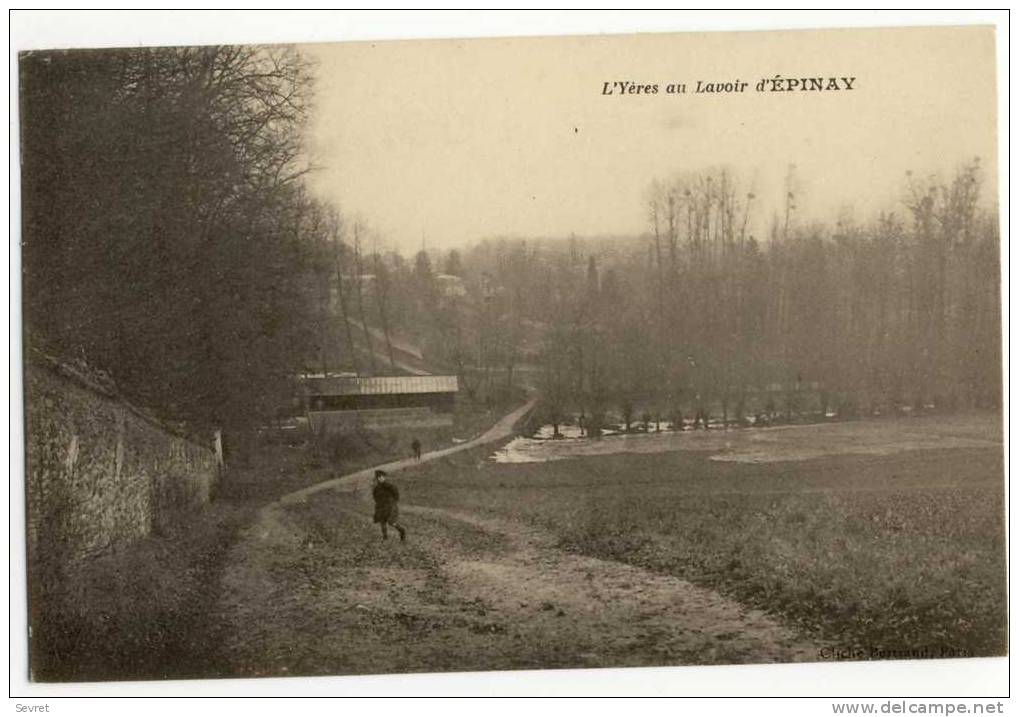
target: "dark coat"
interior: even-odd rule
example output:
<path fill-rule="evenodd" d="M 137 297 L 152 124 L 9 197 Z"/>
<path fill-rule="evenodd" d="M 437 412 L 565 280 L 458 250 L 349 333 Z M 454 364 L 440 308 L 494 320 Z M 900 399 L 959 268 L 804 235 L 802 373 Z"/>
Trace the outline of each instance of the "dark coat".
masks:
<path fill-rule="evenodd" d="M 398 506 L 399 492 L 396 486 L 388 482 L 382 482 L 375 485 L 372 493 L 375 504 L 374 516 L 373 521 L 376 523 L 391 523 L 397 520 L 399 516 Z"/>

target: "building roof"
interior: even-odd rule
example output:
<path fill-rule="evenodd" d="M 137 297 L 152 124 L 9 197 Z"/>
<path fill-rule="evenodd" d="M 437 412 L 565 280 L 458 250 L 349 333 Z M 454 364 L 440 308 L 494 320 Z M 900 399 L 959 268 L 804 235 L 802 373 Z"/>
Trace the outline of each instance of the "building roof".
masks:
<path fill-rule="evenodd" d="M 308 392 L 317 395 L 377 395 L 433 393 L 454 393 L 458 391 L 458 376 L 423 375 L 419 376 L 338 377 L 304 377 L 302 382 Z"/>

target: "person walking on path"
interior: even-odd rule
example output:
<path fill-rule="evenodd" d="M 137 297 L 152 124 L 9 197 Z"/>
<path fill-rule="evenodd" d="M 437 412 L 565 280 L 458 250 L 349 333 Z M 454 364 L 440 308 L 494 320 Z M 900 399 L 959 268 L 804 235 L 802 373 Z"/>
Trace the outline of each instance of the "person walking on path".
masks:
<path fill-rule="evenodd" d="M 373 522 L 381 524 L 382 536 L 384 540 L 388 539 L 388 526 L 393 526 L 399 533 L 401 542 L 406 540 L 406 529 L 398 522 L 399 514 L 398 506 L 399 492 L 395 485 L 387 481 L 387 473 L 380 469 L 375 471 L 375 483 L 372 493 L 375 505 Z"/>
<path fill-rule="evenodd" d="M 422 446 L 420 441 L 416 438 L 414 438 L 411 444 L 412 449 L 414 456 L 416 460 L 420 460 L 421 456 Z"/>

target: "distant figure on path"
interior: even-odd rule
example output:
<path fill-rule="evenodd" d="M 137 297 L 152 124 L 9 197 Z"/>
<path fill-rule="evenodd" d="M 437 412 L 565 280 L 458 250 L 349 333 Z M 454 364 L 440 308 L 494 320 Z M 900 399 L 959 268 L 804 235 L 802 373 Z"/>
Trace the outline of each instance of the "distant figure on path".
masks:
<path fill-rule="evenodd" d="M 382 470 L 375 470 L 375 484 L 373 488 L 373 497 L 375 505 L 373 522 L 381 524 L 382 536 L 384 540 L 388 538 L 387 526 L 391 525 L 399 531 L 401 542 L 406 540 L 406 529 L 398 523 L 399 513 L 398 506 L 399 492 L 396 486 L 386 480 L 387 473 Z"/>
<path fill-rule="evenodd" d="M 420 441 L 416 438 L 414 438 L 411 444 L 412 449 L 414 456 L 416 460 L 421 460 L 421 451 L 422 447 Z"/>

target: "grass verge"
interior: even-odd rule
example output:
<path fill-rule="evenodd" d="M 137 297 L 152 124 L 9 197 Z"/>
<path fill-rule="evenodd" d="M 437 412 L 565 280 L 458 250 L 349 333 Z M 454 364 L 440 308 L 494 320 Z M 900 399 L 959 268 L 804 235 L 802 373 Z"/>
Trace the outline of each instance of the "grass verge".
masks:
<path fill-rule="evenodd" d="M 228 548 L 240 527 L 250 520 L 252 510 L 220 503 L 200 512 L 163 535 L 153 535 L 115 553 L 99 557 L 75 575 L 61 575 L 56 579 L 40 579 L 33 597 L 30 648 L 33 680 L 44 682 L 210 677 L 225 673 L 219 646 L 219 626 L 209 620 L 216 602 L 218 578 Z"/>
<path fill-rule="evenodd" d="M 870 655 L 910 650 L 944 650 L 957 655 L 1001 655 L 1006 651 L 1006 595 L 1001 452 L 990 448 L 906 452 L 888 456 L 834 456 L 806 461 L 754 465 L 708 461 L 708 455 L 689 452 L 603 456 L 537 464 L 500 465 L 482 461 L 485 454 L 477 452 L 419 468 L 404 490 L 408 502 L 495 513 L 536 523 L 556 533 L 565 549 L 620 561 L 682 577 L 783 617 L 819 640 Z"/>

